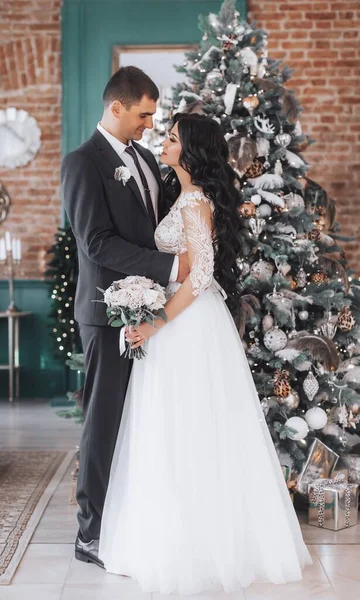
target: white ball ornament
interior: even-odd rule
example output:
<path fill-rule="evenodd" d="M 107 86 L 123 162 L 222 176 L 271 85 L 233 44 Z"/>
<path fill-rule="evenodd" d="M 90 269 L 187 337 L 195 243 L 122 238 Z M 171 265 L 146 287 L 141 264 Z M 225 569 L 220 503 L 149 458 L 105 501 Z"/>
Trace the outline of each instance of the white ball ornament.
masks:
<path fill-rule="evenodd" d="M 255 194 L 251 197 L 251 201 L 255 206 L 259 206 L 261 203 L 262 199 L 260 195 L 259 194 Z"/>
<path fill-rule="evenodd" d="M 326 426 L 327 422 L 327 414 L 321 407 L 315 407 L 308 410 L 305 414 L 305 419 L 310 429 L 314 430 L 318 430 L 322 429 Z"/>
<path fill-rule="evenodd" d="M 285 332 L 277 327 L 274 327 L 266 332 L 264 336 L 264 344 L 267 349 L 275 352 L 284 349 L 287 344 L 288 340 Z"/>
<path fill-rule="evenodd" d="M 306 310 L 300 310 L 298 314 L 300 320 L 304 321 L 308 319 L 309 315 L 309 312 Z"/>
<path fill-rule="evenodd" d="M 307 424 L 305 420 L 300 417 L 295 416 L 290 418 L 286 421 L 285 426 L 294 430 L 294 433 L 289 433 L 288 436 L 291 440 L 298 441 L 305 438 L 307 436 L 309 429 Z"/>
<path fill-rule="evenodd" d="M 284 195 L 284 199 L 290 215 L 294 217 L 298 216 L 304 211 L 305 207 L 305 202 L 302 196 L 298 194 L 292 192 L 285 196 Z"/>
<path fill-rule="evenodd" d="M 260 217 L 265 218 L 271 216 L 272 210 L 269 204 L 262 204 L 257 208 L 257 212 Z"/>

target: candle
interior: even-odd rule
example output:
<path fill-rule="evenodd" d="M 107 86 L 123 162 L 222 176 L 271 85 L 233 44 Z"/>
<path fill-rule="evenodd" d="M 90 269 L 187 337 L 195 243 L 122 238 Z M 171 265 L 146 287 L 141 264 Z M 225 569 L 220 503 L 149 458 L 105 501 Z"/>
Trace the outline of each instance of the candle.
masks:
<path fill-rule="evenodd" d="M 17 254 L 16 239 L 14 238 L 12 238 L 11 242 L 11 246 L 12 256 L 14 260 L 17 258 Z"/>
<path fill-rule="evenodd" d="M 5 239 L 6 251 L 10 252 L 11 250 L 11 237 L 10 232 L 6 231 L 5 234 Z"/>
<path fill-rule="evenodd" d="M 5 240 L 6 239 L 2 238 L 0 240 L 0 260 L 6 260 L 6 249 Z"/>

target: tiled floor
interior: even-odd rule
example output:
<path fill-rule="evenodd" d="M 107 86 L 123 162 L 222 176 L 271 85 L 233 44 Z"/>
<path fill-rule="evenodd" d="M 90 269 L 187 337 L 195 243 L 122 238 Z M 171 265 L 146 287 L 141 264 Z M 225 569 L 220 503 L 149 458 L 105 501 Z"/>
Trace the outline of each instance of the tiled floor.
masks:
<path fill-rule="evenodd" d="M 78 562 L 73 557 L 73 543 L 76 531 L 76 507 L 68 503 L 71 487 L 70 468 L 49 504 L 36 530 L 11 586 L 0 586 L 0 600 L 156 600 L 167 599 L 157 594 L 143 594 L 136 582 L 109 574 L 94 566 Z M 197 596 L 187 596 L 188 600 L 274 600 L 360 600 L 360 525 L 337 533 L 306 526 L 306 515 L 301 515 L 303 533 L 313 558 L 313 565 L 305 570 L 303 582 L 281 586 L 257 584 L 241 592 L 229 595 L 204 593 Z M 0 401 L 0 448 L 30 448 L 34 449 L 51 448 L 71 450 L 78 442 L 82 427 L 55 415 L 56 409 L 50 408 L 46 402 L 22 401 L 12 406 Z M 178 600 L 173 594 L 171 600 Z"/>

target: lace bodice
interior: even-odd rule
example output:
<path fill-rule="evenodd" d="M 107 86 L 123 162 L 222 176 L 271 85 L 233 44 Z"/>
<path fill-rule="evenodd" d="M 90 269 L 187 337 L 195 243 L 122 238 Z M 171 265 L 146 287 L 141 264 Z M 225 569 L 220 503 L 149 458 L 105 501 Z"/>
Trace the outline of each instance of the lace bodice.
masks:
<path fill-rule="evenodd" d="M 213 206 L 210 200 L 199 190 L 182 193 L 175 202 L 167 216 L 160 222 L 155 232 L 155 240 L 158 250 L 174 254 L 180 254 L 187 251 L 189 255 L 190 277 L 193 295 L 197 296 L 211 285 L 214 271 L 214 254 L 211 224 L 211 214 Z"/>

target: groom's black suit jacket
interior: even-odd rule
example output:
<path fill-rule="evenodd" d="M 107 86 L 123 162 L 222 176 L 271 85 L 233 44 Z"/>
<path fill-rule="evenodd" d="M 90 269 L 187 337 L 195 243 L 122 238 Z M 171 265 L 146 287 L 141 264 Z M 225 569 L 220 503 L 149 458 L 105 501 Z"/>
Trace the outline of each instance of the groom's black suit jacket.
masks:
<path fill-rule="evenodd" d="M 62 186 L 65 208 L 77 242 L 79 266 L 79 275 L 75 303 L 75 319 L 82 325 L 107 325 L 106 306 L 102 303 L 91 301 L 104 299 L 97 287 L 105 289 L 114 281 L 130 275 L 139 275 L 151 278 L 166 286 L 168 283 L 174 259 L 173 255 L 156 251 L 153 227 L 139 189 L 133 176 L 125 185 L 113 178 L 116 167 L 125 165 L 113 148 L 99 131 L 95 130 L 91 138 L 64 158 L 61 171 Z M 161 179 L 158 167 L 152 153 L 137 143 L 132 144 L 148 164 L 156 178 L 159 185 L 158 212 L 159 222 L 165 215 L 165 204 Z"/>

